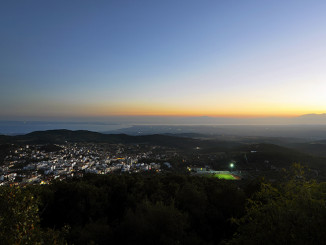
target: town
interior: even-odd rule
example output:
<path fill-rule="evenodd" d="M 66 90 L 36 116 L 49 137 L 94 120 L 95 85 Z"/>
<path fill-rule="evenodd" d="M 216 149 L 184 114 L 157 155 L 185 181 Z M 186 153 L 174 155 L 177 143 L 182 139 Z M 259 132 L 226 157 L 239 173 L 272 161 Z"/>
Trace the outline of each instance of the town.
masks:
<path fill-rule="evenodd" d="M 313 178 L 324 179 L 325 173 L 318 166 L 324 162 L 324 157 L 312 156 L 277 145 L 261 143 L 250 144 L 246 143 L 235 143 L 204 140 L 158 135 L 138 137 L 132 136 L 99 134 L 87 131 L 72 131 L 59 130 L 53 131 L 36 132 L 28 135 L 18 136 L 3 136 L 0 154 L 0 185 L 48 184 L 55 180 L 63 180 L 78 177 L 82 177 L 86 174 L 113 174 L 156 173 L 175 172 L 179 173 L 234 180 L 253 179 L 263 177 L 275 182 L 283 176 L 284 168 L 290 168 L 293 163 L 298 162 L 304 164 L 309 164 L 309 173 Z"/>
<path fill-rule="evenodd" d="M 84 143 L 67 143 L 61 145 L 57 144 L 49 145 L 35 145 L 13 146 L 11 152 L 5 158 L 3 164 L 0 168 L 0 185 L 48 184 L 55 179 L 61 180 L 74 177 L 82 177 L 85 173 L 103 174 L 107 174 L 115 172 L 125 172 L 134 173 L 146 171 L 151 171 L 160 172 L 163 168 L 168 169 L 172 167 L 168 160 L 179 155 L 176 151 L 170 148 L 158 146 L 140 145 L 106 144 Z"/>

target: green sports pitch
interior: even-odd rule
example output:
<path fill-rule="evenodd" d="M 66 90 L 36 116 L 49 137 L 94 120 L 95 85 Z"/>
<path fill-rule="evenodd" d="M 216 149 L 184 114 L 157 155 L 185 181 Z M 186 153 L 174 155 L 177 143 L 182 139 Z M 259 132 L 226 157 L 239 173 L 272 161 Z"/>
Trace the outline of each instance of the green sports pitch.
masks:
<path fill-rule="evenodd" d="M 212 177 L 222 179 L 231 180 L 235 180 L 237 179 L 234 175 L 230 174 L 213 174 Z"/>

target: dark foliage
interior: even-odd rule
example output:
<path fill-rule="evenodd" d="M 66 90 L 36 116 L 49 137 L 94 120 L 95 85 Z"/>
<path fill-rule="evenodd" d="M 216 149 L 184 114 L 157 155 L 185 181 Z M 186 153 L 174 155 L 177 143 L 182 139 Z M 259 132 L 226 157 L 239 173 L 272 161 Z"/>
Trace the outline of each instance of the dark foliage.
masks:
<path fill-rule="evenodd" d="M 43 227 L 60 229 L 67 225 L 72 228 L 67 239 L 69 243 L 80 244 L 88 244 L 92 241 L 96 244 L 154 244 L 203 244 L 216 244 L 223 239 L 231 237 L 236 227 L 230 222 L 231 218 L 240 217 L 244 212 L 245 195 L 232 183 L 215 179 L 177 175 L 172 174 L 166 175 L 149 175 L 113 175 L 107 176 L 89 175 L 82 179 L 77 179 L 66 182 L 58 182 L 46 187 L 35 188 L 42 201 L 41 223 Z"/>
<path fill-rule="evenodd" d="M 42 146 L 41 146 L 40 150 L 46 152 L 57 152 L 63 149 L 61 148 L 63 147 L 61 147 L 57 145 L 51 144 L 47 144 Z"/>
<path fill-rule="evenodd" d="M 289 175 L 289 180 L 285 182 L 276 184 L 262 183 L 260 190 L 255 193 L 247 202 L 246 213 L 241 219 L 235 220 L 239 225 L 238 232 L 233 236 L 235 237 L 226 244 L 272 244 L 297 244 L 325 244 L 326 234 L 325 235 L 326 215 L 326 187 L 325 182 L 319 183 L 313 180 L 306 180 L 302 166 L 295 164 L 293 168 L 295 173 Z"/>
<path fill-rule="evenodd" d="M 159 174 L 92 175 L 87 175 L 83 178 L 54 183 L 47 186 L 28 186 L 22 189 L 15 187 L 0 187 L 0 236 L 3 244 L 75 244 L 268 244 L 324 244 L 325 238 L 324 230 L 326 218 L 326 184 L 306 179 L 301 165 L 295 164 L 292 173 L 286 173 L 285 181 L 271 184 L 259 179 L 244 183 L 192 176 L 173 174 Z"/>
<path fill-rule="evenodd" d="M 0 144 L 0 165 L 4 164 L 3 163 L 3 161 L 5 158 L 9 153 L 12 148 L 13 150 L 13 146 L 12 146 L 8 144 Z"/>

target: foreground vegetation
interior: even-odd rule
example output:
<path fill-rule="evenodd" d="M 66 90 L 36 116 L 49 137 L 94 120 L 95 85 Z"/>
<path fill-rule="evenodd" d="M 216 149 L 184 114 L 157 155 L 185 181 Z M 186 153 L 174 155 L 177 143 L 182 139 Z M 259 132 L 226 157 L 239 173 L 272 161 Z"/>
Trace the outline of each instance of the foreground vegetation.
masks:
<path fill-rule="evenodd" d="M 326 224 L 326 184 L 305 179 L 301 166 L 295 166 L 291 175 L 287 176 L 287 181 L 271 184 L 262 180 L 249 182 L 220 180 L 216 178 L 209 178 L 172 174 L 160 175 L 154 174 L 138 175 L 89 175 L 83 178 L 62 182 L 56 182 L 48 186 L 0 187 L 0 207 L 1 211 L 0 226 L 0 238 L 3 244 L 161 244 L 286 244 L 323 244 L 326 238 L 326 234 L 323 230 Z"/>

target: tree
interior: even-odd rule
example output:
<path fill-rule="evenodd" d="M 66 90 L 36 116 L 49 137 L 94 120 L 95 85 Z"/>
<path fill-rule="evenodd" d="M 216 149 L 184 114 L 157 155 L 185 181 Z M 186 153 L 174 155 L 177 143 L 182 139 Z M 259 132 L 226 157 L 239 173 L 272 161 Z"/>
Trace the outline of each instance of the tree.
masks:
<path fill-rule="evenodd" d="M 18 244 L 66 244 L 60 233 L 50 229 L 42 230 L 39 225 L 38 202 L 31 192 L 26 189 L 23 189 L 19 187 L 0 187 L 0 238 L 1 244 L 7 245 Z"/>
<path fill-rule="evenodd" d="M 146 200 L 137 206 L 135 210 L 129 209 L 122 221 L 118 234 L 117 242 L 121 244 L 182 244 L 182 241 L 185 237 L 185 231 L 188 225 L 187 216 L 175 208 L 173 204 L 166 206 L 161 201 L 154 204 Z M 128 237 L 124 235 L 128 233 Z"/>
<path fill-rule="evenodd" d="M 33 195 L 29 192 L 25 191 L 18 187 L 2 187 L 0 190 L 0 208 L 1 212 L 0 223 L 0 237 L 1 241 L 5 244 L 32 244 L 39 243 L 38 238 L 37 240 L 39 230 L 37 226 L 39 221 L 38 212 L 38 207 Z"/>
<path fill-rule="evenodd" d="M 240 225 L 238 232 L 228 244 L 324 244 L 326 240 L 325 225 L 326 227 L 326 183 L 318 183 L 313 180 L 305 180 L 303 168 L 299 165 L 295 163 L 293 172 L 291 179 L 282 184 L 276 186 L 269 183 L 262 183 L 261 188 L 248 202 L 245 217 L 234 221 Z"/>

